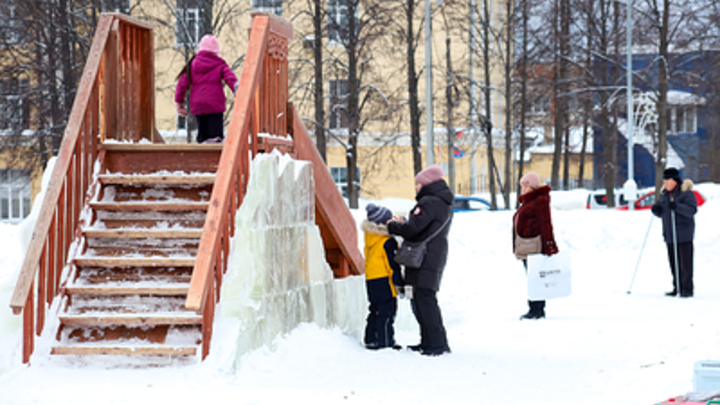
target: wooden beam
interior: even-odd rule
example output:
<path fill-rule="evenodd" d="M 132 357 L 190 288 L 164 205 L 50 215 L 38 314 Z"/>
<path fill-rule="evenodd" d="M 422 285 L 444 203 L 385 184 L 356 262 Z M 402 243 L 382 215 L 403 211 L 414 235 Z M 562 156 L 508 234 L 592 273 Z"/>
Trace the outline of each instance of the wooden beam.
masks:
<path fill-rule="evenodd" d="M 86 258 L 81 258 L 73 259 L 74 265 L 86 267 L 191 267 L 195 265 L 195 258 L 170 258 L 160 257 L 140 258 L 108 257 Z"/>
<path fill-rule="evenodd" d="M 322 221 L 342 251 L 343 255 L 348 262 L 349 273 L 355 275 L 364 274 L 364 260 L 358 248 L 357 225 L 334 182 L 327 167 L 317 151 L 304 126 L 292 107 L 293 111 L 291 115 L 294 117 L 294 138 L 295 150 L 299 158 L 313 162 L 313 172 L 315 181 L 316 211 L 321 215 L 316 215 L 316 222 Z"/>
<path fill-rule="evenodd" d="M 202 324 L 202 317 L 196 314 L 170 315 L 142 314 L 123 314 L 121 315 L 60 315 L 60 321 L 65 325 L 92 325 L 96 326 L 105 325 L 198 325 Z"/>
<path fill-rule="evenodd" d="M 143 184 L 182 185 L 213 184 L 215 181 L 215 175 L 186 175 L 174 176 L 152 175 L 100 175 L 99 178 L 102 184 L 117 184 L 138 185 Z"/>
<path fill-rule="evenodd" d="M 97 211 L 208 211 L 208 203 L 200 202 L 187 202 L 179 203 L 157 202 L 132 202 L 110 203 L 104 203 L 96 202 L 90 204 L 91 208 Z"/>
<path fill-rule="evenodd" d="M 169 296 L 173 296 L 186 295 L 189 283 L 186 283 L 182 286 L 148 287 L 86 287 L 70 286 L 66 288 L 66 293 L 69 295 L 97 295 L 102 296 L 125 295 L 146 295 Z"/>
<path fill-rule="evenodd" d="M 129 229 L 125 230 L 121 229 L 87 229 L 82 233 L 88 238 L 145 238 L 168 239 L 199 239 L 202 233 L 202 229 L 162 229 L 158 230 L 154 229 Z"/>
<path fill-rule="evenodd" d="M 51 354 L 56 355 L 149 355 L 156 355 L 171 356 L 175 355 L 186 356 L 192 356 L 197 354 L 197 347 L 172 347 L 168 346 L 146 347 L 111 347 L 89 346 L 56 346 L 52 348 Z"/>

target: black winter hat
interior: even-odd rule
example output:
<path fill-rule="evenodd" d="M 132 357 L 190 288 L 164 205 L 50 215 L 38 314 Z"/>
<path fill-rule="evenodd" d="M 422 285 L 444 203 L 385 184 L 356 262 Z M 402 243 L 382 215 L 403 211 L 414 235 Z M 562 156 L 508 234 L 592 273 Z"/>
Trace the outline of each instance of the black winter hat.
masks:
<path fill-rule="evenodd" d="M 663 179 L 673 179 L 678 185 L 681 184 L 681 179 L 679 171 L 675 168 L 667 168 L 666 170 L 665 168 L 663 175 Z"/>
<path fill-rule="evenodd" d="M 368 220 L 377 224 L 386 224 L 393 216 L 392 212 L 387 208 L 370 203 L 366 206 L 367 218 Z"/>

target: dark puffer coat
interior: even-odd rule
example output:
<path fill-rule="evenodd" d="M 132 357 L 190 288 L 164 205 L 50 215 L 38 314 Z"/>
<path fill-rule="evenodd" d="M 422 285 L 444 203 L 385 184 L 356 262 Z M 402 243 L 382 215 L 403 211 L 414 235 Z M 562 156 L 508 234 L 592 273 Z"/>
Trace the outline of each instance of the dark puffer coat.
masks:
<path fill-rule="evenodd" d="M 697 201 L 695 195 L 692 191 L 694 184 L 690 179 L 685 179 L 681 187 L 676 187 L 671 194 L 665 188 L 651 210 L 654 214 L 662 219 L 663 225 L 663 235 L 666 243 L 673 243 L 672 215 L 669 207 L 671 196 L 676 205 L 675 211 L 677 243 L 693 242 L 695 225 L 694 216 L 697 211 Z"/>
<path fill-rule="evenodd" d="M 542 254 L 547 255 L 552 255 L 558 253 L 558 249 L 555 241 L 554 236 L 550 213 L 550 198 L 549 194 L 552 189 L 548 186 L 542 186 L 530 192 L 519 196 L 518 199 L 521 205 L 513 216 L 513 253 L 515 248 L 515 242 L 516 232 L 520 237 L 528 238 L 541 235 L 542 247 Z"/>
<path fill-rule="evenodd" d="M 388 230 L 390 234 L 402 236 L 406 240 L 414 242 L 424 240 L 444 224 L 447 219 L 452 215 L 452 205 L 454 198 L 452 193 L 445 181 L 442 179 L 423 186 L 416 196 L 417 203 L 408 215 L 408 220 L 404 223 L 392 221 L 388 225 Z M 425 258 L 420 268 L 406 268 L 405 279 L 406 284 L 435 291 L 439 290 L 441 279 L 446 263 L 448 251 L 448 242 L 447 237 L 451 224 L 450 222 L 435 238 L 428 242 Z"/>

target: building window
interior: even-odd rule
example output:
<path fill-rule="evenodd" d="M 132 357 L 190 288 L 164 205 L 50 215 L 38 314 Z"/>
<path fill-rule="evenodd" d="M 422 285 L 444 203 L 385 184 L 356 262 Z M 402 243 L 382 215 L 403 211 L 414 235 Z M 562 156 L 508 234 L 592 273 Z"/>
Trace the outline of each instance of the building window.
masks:
<path fill-rule="evenodd" d="M 187 128 L 187 121 L 186 117 L 180 116 L 182 115 L 177 115 L 177 126 L 176 124 L 177 130 L 186 130 Z"/>
<path fill-rule="evenodd" d="M 279 16 L 282 16 L 283 7 L 282 0 L 252 0 L 252 5 L 253 11 L 258 12 L 264 12 L 273 13 Z"/>
<path fill-rule="evenodd" d="M 176 44 L 183 46 L 190 46 L 194 47 L 198 45 L 201 37 L 201 10 L 198 6 L 198 0 L 178 0 L 176 4 Z"/>
<path fill-rule="evenodd" d="M 348 2 L 353 0 L 328 0 L 328 38 L 330 41 L 339 42 L 347 39 L 349 22 L 349 11 Z"/>
<path fill-rule="evenodd" d="M 18 17 L 16 16 L 17 8 L 14 0 L 4 2 L 7 3 L 0 8 L 0 42 L 7 44 L 16 44 L 20 42 L 20 30 Z"/>
<path fill-rule="evenodd" d="M 29 104 L 24 96 L 28 93 L 29 81 L 26 79 L 20 79 L 14 78 L 0 81 L 0 111 L 4 112 L 0 116 L 0 130 L 19 130 L 26 129 L 29 125 Z"/>
<path fill-rule="evenodd" d="M 0 170 L 0 221 L 5 222 L 19 222 L 29 215 L 31 209 L 30 180 L 29 172 L 24 170 L 5 169 L 7 170 Z"/>
<path fill-rule="evenodd" d="M 695 106 L 673 106 L 668 109 L 668 113 L 669 129 L 671 133 L 697 133 L 697 114 Z"/>
<path fill-rule="evenodd" d="M 333 180 L 340 191 L 342 196 L 346 198 L 348 197 L 347 188 L 347 167 L 331 167 L 330 170 Z M 362 184 L 361 183 L 361 176 L 360 169 L 358 166 L 356 174 L 356 180 L 358 185 Z M 360 196 L 360 187 L 358 190 L 358 196 Z"/>
<path fill-rule="evenodd" d="M 333 129 L 348 128 L 348 113 L 347 108 L 348 84 L 348 80 L 329 80 L 329 87 L 330 102 L 329 107 L 329 128 Z"/>

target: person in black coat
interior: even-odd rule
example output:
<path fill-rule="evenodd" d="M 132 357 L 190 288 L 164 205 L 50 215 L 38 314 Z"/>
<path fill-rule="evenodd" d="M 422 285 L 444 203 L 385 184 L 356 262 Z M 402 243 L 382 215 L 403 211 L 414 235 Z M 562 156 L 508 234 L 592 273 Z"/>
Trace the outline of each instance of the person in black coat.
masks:
<path fill-rule="evenodd" d="M 416 204 L 410 212 L 407 220 L 396 216 L 388 224 L 389 234 L 402 236 L 406 241 L 417 242 L 422 241 L 439 229 L 444 226 L 441 232 L 427 243 L 427 248 L 423 263 L 419 268 L 405 268 L 405 283 L 412 287 L 411 305 L 420 329 L 421 340 L 419 344 L 408 346 L 410 350 L 419 351 L 424 355 L 437 356 L 450 352 L 440 310 L 437 301 L 436 295 L 439 290 L 442 276 L 446 263 L 448 251 L 448 236 L 452 214 L 453 194 L 443 179 L 443 171 L 439 166 L 433 165 L 416 175 Z"/>
<path fill-rule="evenodd" d="M 683 182 L 677 169 L 668 167 L 663 174 L 663 189 L 652 209 L 653 214 L 662 219 L 664 239 L 666 243 L 673 281 L 673 290 L 667 293 L 668 296 L 675 296 L 679 293 L 681 297 L 692 297 L 694 293 L 693 276 L 693 244 L 695 224 L 694 217 L 697 211 L 697 200 L 692 190 L 693 184 L 691 180 L 687 179 Z M 676 253 L 678 258 L 677 269 L 679 281 L 676 277 Z M 673 228 L 673 217 L 675 221 Z"/>

